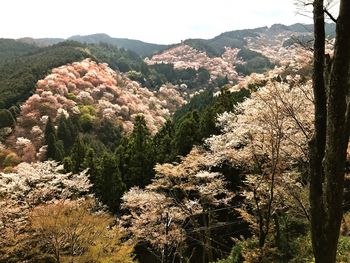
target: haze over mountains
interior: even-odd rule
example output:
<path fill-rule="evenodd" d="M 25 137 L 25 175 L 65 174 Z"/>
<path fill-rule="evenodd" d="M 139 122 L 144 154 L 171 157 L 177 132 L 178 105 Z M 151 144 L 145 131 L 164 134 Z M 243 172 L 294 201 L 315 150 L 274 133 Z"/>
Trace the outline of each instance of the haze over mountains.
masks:
<path fill-rule="evenodd" d="M 282 30 L 288 31 L 292 34 L 297 33 L 311 34 L 313 29 L 313 24 L 308 25 L 297 23 L 289 26 L 278 24 L 273 24 L 270 28 L 266 27 L 251 29 L 236 30 L 223 33 L 211 39 L 188 39 L 183 42 L 191 43 L 205 49 L 209 55 L 215 56 L 222 52 L 224 47 L 242 47 L 244 44 L 244 38 L 248 36 L 257 36 L 258 33 L 269 32 L 274 32 L 275 34 Z M 173 45 L 164 45 L 153 43 L 147 43 L 139 40 L 123 38 L 115 38 L 103 33 L 99 33 L 95 34 L 82 36 L 83 35 L 76 35 L 72 36 L 67 39 L 59 38 L 40 38 L 36 39 L 28 37 L 17 39 L 18 41 L 43 47 L 56 44 L 68 40 L 79 41 L 77 42 L 92 44 L 105 43 L 118 46 L 120 48 L 124 48 L 132 51 L 143 57 L 148 56 L 172 46 Z M 326 24 L 326 34 L 332 36 L 335 32 L 335 24 Z"/>

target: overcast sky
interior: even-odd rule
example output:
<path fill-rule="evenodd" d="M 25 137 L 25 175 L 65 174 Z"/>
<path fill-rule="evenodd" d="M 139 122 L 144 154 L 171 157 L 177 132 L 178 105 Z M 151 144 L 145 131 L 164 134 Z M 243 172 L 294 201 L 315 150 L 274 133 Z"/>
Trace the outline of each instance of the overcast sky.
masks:
<path fill-rule="evenodd" d="M 36 37 L 60 37 L 65 38 L 78 34 L 83 35 L 95 33 L 106 33 L 114 37 L 122 37 L 142 40 L 148 42 L 168 44 L 178 42 L 187 38 L 210 38 L 226 31 L 264 26 L 269 26 L 275 23 L 291 24 L 296 22 L 311 23 L 311 19 L 297 14 L 293 4 L 294 0 L 165 0 L 25 0 L 2 0 L 0 6 L 0 37 L 5 38 Z"/>

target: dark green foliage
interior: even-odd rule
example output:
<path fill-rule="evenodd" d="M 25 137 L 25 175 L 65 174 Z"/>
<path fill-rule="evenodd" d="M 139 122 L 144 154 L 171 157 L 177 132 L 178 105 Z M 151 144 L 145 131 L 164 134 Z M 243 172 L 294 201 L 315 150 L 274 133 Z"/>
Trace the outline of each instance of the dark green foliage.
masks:
<path fill-rule="evenodd" d="M 178 125 L 176 125 L 174 140 L 174 145 L 177 151 L 177 155 L 184 156 L 189 153 L 193 146 L 193 145 L 198 144 L 201 142 L 199 127 L 199 117 L 198 112 L 194 110 L 194 111 L 190 112 L 180 119 Z"/>
<path fill-rule="evenodd" d="M 91 131 L 93 127 L 93 123 L 94 117 L 91 115 L 87 113 L 81 115 L 79 121 L 80 127 L 81 127 L 83 132 L 87 132 Z"/>
<path fill-rule="evenodd" d="M 188 45 L 200 51 L 206 52 L 209 57 L 217 57 L 221 55 L 222 53 L 218 50 L 214 48 L 210 45 L 208 44 L 208 40 L 200 39 L 189 39 L 184 41 L 184 44 Z"/>
<path fill-rule="evenodd" d="M 196 70 L 192 68 L 180 69 L 175 69 L 173 64 L 158 63 L 160 64 L 156 64 L 148 66 L 148 71 L 145 70 L 146 73 L 140 74 L 142 73 L 135 74 L 135 73 L 127 75 L 132 79 L 139 81 L 143 85 L 149 88 L 153 89 L 162 85 L 169 82 L 175 85 L 186 84 L 188 88 L 192 89 L 197 88 L 201 88 L 209 86 L 210 74 L 206 69 L 200 68 Z"/>
<path fill-rule="evenodd" d="M 13 39 L 0 39 L 0 63 L 5 60 L 8 59 L 25 55 L 32 53 L 38 50 L 39 48 L 34 45 L 29 44 L 25 43 L 19 42 Z"/>
<path fill-rule="evenodd" d="M 123 141 L 116 151 L 116 155 L 119 161 L 119 166 L 122 176 L 123 180 L 128 188 L 135 186 L 143 186 L 147 185 L 150 181 L 154 174 L 153 168 L 154 164 L 154 160 L 151 137 L 143 116 L 139 114 L 135 120 L 134 129 L 131 135 Z"/>
<path fill-rule="evenodd" d="M 57 137 L 57 138 L 63 142 L 64 150 L 65 153 L 69 153 L 70 149 L 72 146 L 74 142 L 74 134 L 72 134 L 72 126 L 71 122 L 67 120 L 65 116 L 62 114 L 59 118 L 58 122 Z"/>
<path fill-rule="evenodd" d="M 240 245 L 237 245 L 233 247 L 229 256 L 225 259 L 220 260 L 215 263 L 243 263 L 244 261 L 243 257 L 242 256 L 242 249 Z"/>
<path fill-rule="evenodd" d="M 97 170 L 97 174 L 95 177 L 95 185 L 96 193 L 97 197 L 101 200 L 103 204 L 107 205 L 112 212 L 116 212 L 118 210 L 121 198 L 126 189 L 126 187 L 122 180 L 118 166 L 118 163 L 115 157 L 111 154 L 105 153 L 99 161 L 101 166 Z"/>
<path fill-rule="evenodd" d="M 214 98 L 213 97 L 213 92 L 209 90 L 207 90 L 195 96 L 190 100 L 190 102 L 185 105 L 174 113 L 173 118 L 174 122 L 176 122 L 189 112 L 193 110 L 196 110 L 200 112 L 209 105 L 213 103 Z"/>
<path fill-rule="evenodd" d="M 10 110 L 2 109 L 0 109 L 0 128 L 9 127 L 13 127 L 15 124 L 15 120 L 13 116 L 13 115 Z"/>
<path fill-rule="evenodd" d="M 46 124 L 46 126 L 44 134 L 45 144 L 47 145 L 46 158 L 48 159 L 52 159 L 58 161 L 62 161 L 64 157 L 64 146 L 62 141 L 57 138 L 57 135 L 56 130 L 52 121 L 50 117 Z"/>
<path fill-rule="evenodd" d="M 200 138 L 207 138 L 211 136 L 209 135 L 214 135 L 218 133 L 219 131 L 218 127 L 216 127 L 216 119 L 217 113 L 215 109 L 211 107 L 208 107 L 204 109 L 200 116 L 199 126 L 199 130 Z"/>
<path fill-rule="evenodd" d="M 262 73 L 268 70 L 273 68 L 275 66 L 268 58 L 257 52 L 244 48 L 242 48 L 238 53 L 238 57 L 240 57 L 246 62 L 243 64 L 237 64 L 236 67 L 237 72 L 243 75 L 249 75 L 252 73 Z"/>
<path fill-rule="evenodd" d="M 9 110 L 14 118 L 16 118 L 20 113 L 20 109 L 15 105 L 14 105 L 10 107 Z"/>
<path fill-rule="evenodd" d="M 114 124 L 110 121 L 106 120 L 103 120 L 98 126 L 96 129 L 96 135 L 99 140 L 110 150 L 114 152 L 117 147 L 120 143 L 122 136 L 122 128 L 118 125 Z"/>
<path fill-rule="evenodd" d="M 121 48 L 121 49 L 115 46 L 108 44 L 104 44 L 102 43 L 98 45 L 96 44 L 87 45 L 89 49 L 96 59 L 100 62 L 108 63 L 111 68 L 118 70 L 122 72 L 127 72 L 131 70 L 139 71 L 147 74 L 147 66 L 140 56 L 132 51 Z"/>
<path fill-rule="evenodd" d="M 68 39 L 78 41 L 82 43 L 97 44 L 103 43 L 132 51 L 143 57 L 150 56 L 155 53 L 163 49 L 167 48 L 167 45 L 161 45 L 143 42 L 138 40 L 129 39 L 121 38 L 114 38 L 109 36 L 105 34 L 91 34 L 93 35 L 81 36 L 73 36 Z"/>
<path fill-rule="evenodd" d="M 173 161 L 174 160 L 176 156 L 174 150 L 174 142 L 173 142 L 175 130 L 173 124 L 169 119 L 165 124 L 154 137 L 153 140 L 154 153 L 155 159 L 157 163 L 168 163 Z"/>
<path fill-rule="evenodd" d="M 47 74 L 50 69 L 68 63 L 80 60 L 90 55 L 81 48 L 71 43 L 62 43 L 62 44 L 46 48 L 39 49 L 32 53 L 19 56 L 16 55 L 0 61 L 0 108 L 7 108 L 25 100 L 31 95 L 34 89 L 36 82 Z"/>
<path fill-rule="evenodd" d="M 72 172 L 77 173 L 83 170 L 83 165 L 85 158 L 85 156 L 88 150 L 88 147 L 84 142 L 81 136 L 78 136 L 71 150 L 70 156 L 70 160 L 66 160 L 66 164 L 70 166 L 65 167 L 65 169 Z"/>

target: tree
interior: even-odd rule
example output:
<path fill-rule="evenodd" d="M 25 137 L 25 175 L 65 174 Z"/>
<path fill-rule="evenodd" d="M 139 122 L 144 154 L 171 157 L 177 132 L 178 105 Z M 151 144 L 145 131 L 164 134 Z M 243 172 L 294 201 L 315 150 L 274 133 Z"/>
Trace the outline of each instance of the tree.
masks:
<path fill-rule="evenodd" d="M 195 110 L 188 113 L 180 119 L 179 123 L 175 128 L 174 144 L 178 155 L 184 156 L 189 153 L 194 145 L 200 143 L 199 124 L 199 117 L 198 112 Z"/>
<path fill-rule="evenodd" d="M 118 147 L 117 151 L 117 157 L 119 162 L 123 180 L 127 186 L 127 188 L 134 186 L 144 186 L 148 184 L 153 176 L 154 172 L 153 173 L 154 158 L 152 148 L 152 143 L 149 130 L 148 129 L 144 118 L 142 115 L 138 115 L 135 119 L 135 123 L 133 132 L 129 137 L 125 139 L 121 146 Z"/>
<path fill-rule="evenodd" d="M 313 0 L 314 31 L 314 54 L 313 87 L 315 102 L 315 132 L 310 144 L 310 184 L 311 224 L 312 242 L 316 263 L 330 263 L 335 262 L 340 227 L 342 216 L 342 210 L 346 152 L 349 139 L 350 117 L 349 91 L 350 37 L 348 30 L 350 26 L 350 1 L 340 0 L 339 15 L 336 21 L 336 36 L 333 59 L 326 61 L 325 50 L 325 9 L 324 0 Z"/>
<path fill-rule="evenodd" d="M 211 262 L 213 259 L 213 250 L 211 233 L 211 229 L 216 227 L 213 224 L 215 216 L 215 208 L 228 206 L 233 196 L 231 192 L 227 190 L 225 181 L 222 175 L 218 173 L 208 171 L 208 167 L 212 166 L 216 160 L 209 154 L 205 154 L 200 148 L 194 148 L 187 156 L 182 158 L 180 163 L 171 164 L 167 163 L 155 166 L 156 174 L 155 179 L 143 189 L 135 187 L 130 189 L 122 198 L 123 202 L 122 207 L 128 211 L 122 218 L 128 229 L 136 240 L 148 242 L 159 255 L 162 262 L 171 262 L 169 256 L 184 258 L 185 245 L 195 241 L 201 249 L 202 259 L 200 262 Z"/>
<path fill-rule="evenodd" d="M 306 162 L 307 156 L 307 143 L 312 131 L 313 104 L 311 90 L 311 83 L 301 84 L 292 78 L 290 82 L 280 83 L 270 79 L 264 87 L 251 94 L 251 98 L 247 99 L 236 107 L 235 112 L 226 112 L 218 116 L 218 124 L 222 129 L 222 133 L 207 140 L 207 144 L 211 150 L 212 154 L 223 160 L 227 160 L 236 166 L 241 167 L 245 180 L 242 194 L 245 204 L 238 210 L 242 216 L 251 226 L 253 233 L 257 235 L 259 249 L 263 249 L 274 230 L 278 233 L 278 221 L 282 210 L 287 208 L 289 213 L 298 209 L 302 218 L 307 218 L 307 205 L 302 203 L 299 193 L 301 192 L 299 172 L 296 168 L 298 163 Z"/>
<path fill-rule="evenodd" d="M 84 161 L 86 154 L 88 150 L 88 146 L 86 145 L 81 137 L 82 136 L 78 136 L 71 150 L 70 159 L 71 159 L 71 163 L 73 170 L 70 171 L 75 172 L 80 172 L 83 168 Z M 64 167 L 67 168 L 68 170 L 68 167 Z"/>
<path fill-rule="evenodd" d="M 174 148 L 173 142 L 174 134 L 174 127 L 173 123 L 169 120 L 168 120 L 159 132 L 154 136 L 153 141 L 153 146 L 155 154 L 155 161 L 158 163 L 162 163 L 169 162 L 173 161 L 176 155 Z"/>
<path fill-rule="evenodd" d="M 69 126 L 66 118 L 64 114 L 61 114 L 58 121 L 57 138 L 63 142 L 64 150 L 65 153 L 68 153 L 74 142 L 74 137 Z"/>
<path fill-rule="evenodd" d="M 46 155 L 47 159 L 52 159 L 58 161 L 62 161 L 64 156 L 64 148 L 63 143 L 62 141 L 57 139 L 56 129 L 55 128 L 51 119 L 52 118 L 48 118 L 48 121 L 47 121 L 44 135 L 45 143 L 47 146 Z"/>
<path fill-rule="evenodd" d="M 7 174 L 0 172 L 0 191 L 2 194 L 0 202 L 0 262 L 20 262 L 26 259 L 30 254 L 35 252 L 30 242 L 26 242 L 31 239 L 31 231 L 29 228 L 28 216 L 31 210 L 36 207 L 41 205 L 59 200 L 66 199 L 76 200 L 89 194 L 91 185 L 85 172 L 78 174 L 62 173 L 63 167 L 52 160 L 43 163 L 39 162 L 30 164 L 26 163 L 19 164 L 16 168 L 16 172 Z"/>
<path fill-rule="evenodd" d="M 36 207 L 30 214 L 30 218 L 31 228 L 34 232 L 31 239 L 37 239 L 37 249 L 42 252 L 46 251 L 55 258 L 56 262 L 106 262 L 133 263 L 133 258 L 132 253 L 133 249 L 132 245 L 121 241 L 123 237 L 123 232 L 116 226 L 112 227 L 114 218 L 105 212 L 93 212 L 96 205 L 93 200 L 77 201 L 63 200 L 61 201 Z"/>
<path fill-rule="evenodd" d="M 96 196 L 99 197 L 103 204 L 107 205 L 111 211 L 115 212 L 119 209 L 120 199 L 121 198 L 126 189 L 125 185 L 122 180 L 119 169 L 117 160 L 112 154 L 105 153 L 100 161 L 100 166 L 96 176 L 95 181 Z"/>
<path fill-rule="evenodd" d="M 15 123 L 15 120 L 12 114 L 9 110 L 4 109 L 0 109 L 0 128 L 11 127 L 13 127 Z"/>

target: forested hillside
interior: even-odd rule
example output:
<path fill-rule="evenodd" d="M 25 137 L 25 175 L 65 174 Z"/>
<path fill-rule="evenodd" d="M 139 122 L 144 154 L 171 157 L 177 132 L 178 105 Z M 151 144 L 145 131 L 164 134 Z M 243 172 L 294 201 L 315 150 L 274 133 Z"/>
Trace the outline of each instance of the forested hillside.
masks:
<path fill-rule="evenodd" d="M 25 262 L 147 263 L 160 262 L 222 263 L 347 262 L 350 256 L 350 179 L 349 174 L 350 150 L 348 146 L 349 122 L 348 89 L 350 61 L 350 38 L 342 25 L 326 24 L 321 15 L 317 27 L 300 24 L 286 26 L 278 23 L 270 27 L 225 32 L 211 39 L 189 39 L 172 46 L 155 45 L 133 40 L 112 38 L 104 34 L 71 37 L 69 41 L 58 39 L 42 39 L 0 40 L 0 263 Z M 339 20 L 343 23 L 345 14 L 350 15 L 350 8 L 344 4 Z M 320 15 L 326 7 L 317 0 Z M 329 255 L 320 248 L 331 248 Z M 313 34 L 313 30 L 322 30 L 321 34 Z"/>

